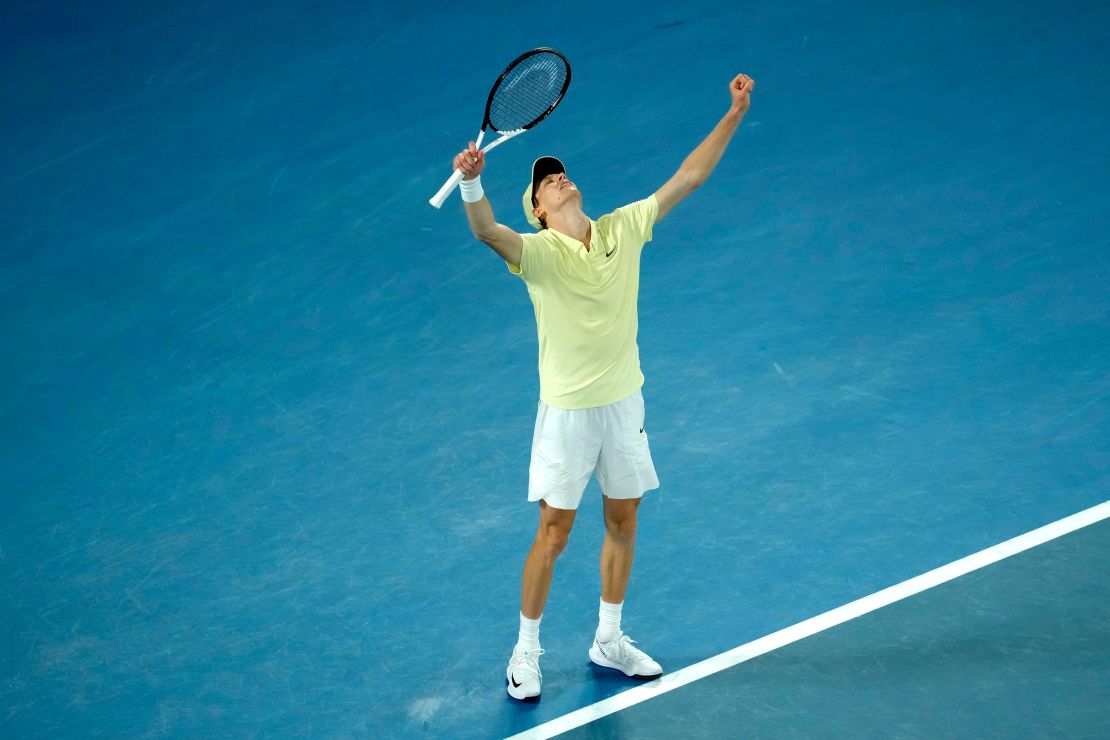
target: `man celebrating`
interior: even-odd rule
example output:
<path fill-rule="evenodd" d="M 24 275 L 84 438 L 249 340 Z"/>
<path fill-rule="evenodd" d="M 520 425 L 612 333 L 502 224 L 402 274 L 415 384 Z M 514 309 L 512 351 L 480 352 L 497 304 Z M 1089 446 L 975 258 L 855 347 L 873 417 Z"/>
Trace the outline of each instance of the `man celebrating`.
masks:
<path fill-rule="evenodd" d="M 523 569 L 519 636 L 507 669 L 508 693 L 517 700 L 538 697 L 541 690 L 539 627 L 557 558 L 565 547 L 585 488 L 595 472 L 602 490 L 606 533 L 600 557 L 601 585 L 599 625 L 588 655 L 593 662 L 638 678 L 655 678 L 663 673 L 659 664 L 635 646 L 620 628 L 621 613 L 633 561 L 638 507 L 644 492 L 659 487 L 648 444 L 637 340 L 637 303 L 642 246 L 652 238 L 652 226 L 710 176 L 749 106 L 754 80 L 741 73 L 730 82 L 731 107 L 707 138 L 687 157 L 673 177 L 649 197 L 592 220 L 584 213 L 582 196 L 556 157 L 536 159 L 522 200 L 525 217 L 538 232 L 524 235 L 496 222 L 479 180 L 485 158 L 473 142 L 453 160 L 464 176 L 460 187 L 469 224 L 476 238 L 488 245 L 505 260 L 510 271 L 524 280 L 535 311 L 539 350 L 540 396 L 531 452 L 528 501 L 539 501 L 539 527 Z"/>

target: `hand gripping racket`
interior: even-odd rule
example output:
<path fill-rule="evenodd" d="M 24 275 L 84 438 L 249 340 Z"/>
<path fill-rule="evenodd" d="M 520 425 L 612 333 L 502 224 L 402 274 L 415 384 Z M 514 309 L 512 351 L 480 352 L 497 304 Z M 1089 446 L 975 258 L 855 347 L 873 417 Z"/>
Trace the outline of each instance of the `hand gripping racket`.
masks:
<path fill-rule="evenodd" d="M 562 100 L 570 84 L 571 70 L 569 63 L 563 54 L 553 48 L 537 48 L 525 53 L 509 64 L 492 87 L 487 101 L 483 123 L 475 145 L 480 148 L 487 128 L 503 135 L 480 151 L 486 152 L 533 127 L 546 118 Z M 456 169 L 437 194 L 430 199 L 430 204 L 439 209 L 462 178 L 462 172 Z"/>

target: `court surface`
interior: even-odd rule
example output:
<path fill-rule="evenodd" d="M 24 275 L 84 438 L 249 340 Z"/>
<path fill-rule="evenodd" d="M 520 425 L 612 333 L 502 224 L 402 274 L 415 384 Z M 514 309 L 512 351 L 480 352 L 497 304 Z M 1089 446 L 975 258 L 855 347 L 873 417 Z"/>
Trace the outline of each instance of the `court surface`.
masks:
<path fill-rule="evenodd" d="M 542 621 L 544 695 L 537 704 L 516 704 L 504 692 L 504 668 L 516 636 L 520 569 L 537 517 L 525 498 L 538 387 L 534 317 L 525 288 L 468 230 L 457 195 L 439 212 L 427 204 L 478 127 L 491 77 L 525 48 L 554 45 L 574 64 L 566 101 L 541 127 L 491 153 L 483 181 L 498 220 L 524 231 L 518 196 L 536 155 L 562 157 L 593 218 L 656 190 L 728 109 L 727 81 L 741 71 L 758 81 L 752 108 L 711 180 L 657 226 L 644 252 L 638 310 L 648 433 L 662 486 L 642 504 L 637 556 L 622 627 L 673 673 L 1110 499 L 1109 87 L 1110 5 L 1074 2 L 702 2 L 662 5 L 618 2 L 466 7 L 445 3 L 48 3 L 0 8 L 0 388 L 0 737 L 503 737 L 530 730 L 639 685 L 590 667 L 586 654 L 598 614 L 601 493 L 591 482 Z M 588 737 L 1110 737 L 1109 528 L 1103 521 L 570 731 Z"/>

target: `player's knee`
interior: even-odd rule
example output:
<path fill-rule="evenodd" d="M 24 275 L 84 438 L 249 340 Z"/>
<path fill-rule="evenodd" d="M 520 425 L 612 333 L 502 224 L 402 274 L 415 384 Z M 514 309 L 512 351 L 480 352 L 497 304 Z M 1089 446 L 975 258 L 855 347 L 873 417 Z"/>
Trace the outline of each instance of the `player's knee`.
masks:
<path fill-rule="evenodd" d="M 637 526 L 637 522 L 634 511 L 631 516 L 621 517 L 606 517 L 605 523 L 607 534 L 612 538 L 622 543 L 632 543 L 635 539 Z"/>
<path fill-rule="evenodd" d="M 542 552 L 546 560 L 550 563 L 556 560 L 566 547 L 569 541 L 569 531 L 563 528 L 554 526 L 544 527 L 541 548 Z"/>
<path fill-rule="evenodd" d="M 608 535 L 620 543 L 625 544 L 633 543 L 636 539 L 636 519 L 627 519 L 618 521 L 606 521 L 605 526 L 605 530 Z"/>

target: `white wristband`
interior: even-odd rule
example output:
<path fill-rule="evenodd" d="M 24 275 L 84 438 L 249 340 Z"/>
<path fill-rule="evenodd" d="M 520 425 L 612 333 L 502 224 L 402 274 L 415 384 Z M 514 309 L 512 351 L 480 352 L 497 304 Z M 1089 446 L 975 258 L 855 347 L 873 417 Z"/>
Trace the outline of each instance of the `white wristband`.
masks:
<path fill-rule="evenodd" d="M 463 202 L 476 202 L 481 200 L 484 196 L 484 192 L 481 184 L 480 175 L 471 180 L 461 179 L 459 187 Z"/>

